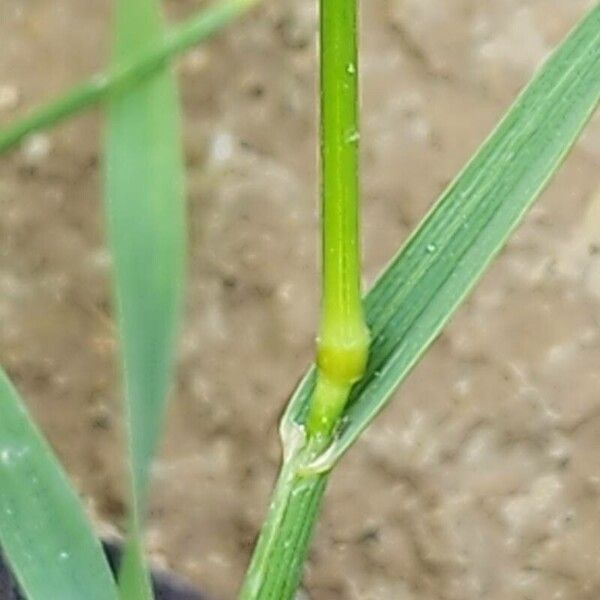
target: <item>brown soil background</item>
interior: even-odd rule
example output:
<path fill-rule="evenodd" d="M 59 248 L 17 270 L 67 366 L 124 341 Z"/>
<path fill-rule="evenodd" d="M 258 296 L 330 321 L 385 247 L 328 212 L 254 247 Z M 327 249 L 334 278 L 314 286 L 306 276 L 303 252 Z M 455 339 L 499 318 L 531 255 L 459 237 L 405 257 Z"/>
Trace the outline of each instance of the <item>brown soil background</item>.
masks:
<path fill-rule="evenodd" d="M 304 578 L 312 600 L 598 600 L 600 589 L 600 121 L 596 118 L 549 189 L 481 284 L 379 420 L 350 453 L 334 476 Z M 219 598 L 233 598 L 267 503 L 280 452 L 274 427 L 287 396 L 311 357 L 317 305 L 317 255 L 315 123 L 315 2 L 301 0 L 269 0 L 251 16 L 177 62 L 183 87 L 190 210 L 190 276 L 177 382 L 163 449 L 155 470 L 155 492 L 147 539 L 153 554 Z M 95 113 L 58 128 L 0 161 L 0 351 L 2 361 L 89 504 L 103 522 L 119 525 L 123 515 L 120 403 L 108 288 L 109 258 L 104 248 L 98 171 L 100 120 Z M 362 50 L 365 259 L 366 282 L 373 278 L 490 129 L 548 51 L 594 1 L 583 0 L 365 0 Z M 102 66 L 108 44 L 108 0 L 6 0 L 0 4 L 0 121 L 4 123 Z M 171 18 L 182 18 L 202 5 L 191 0 L 169 0 Z"/>

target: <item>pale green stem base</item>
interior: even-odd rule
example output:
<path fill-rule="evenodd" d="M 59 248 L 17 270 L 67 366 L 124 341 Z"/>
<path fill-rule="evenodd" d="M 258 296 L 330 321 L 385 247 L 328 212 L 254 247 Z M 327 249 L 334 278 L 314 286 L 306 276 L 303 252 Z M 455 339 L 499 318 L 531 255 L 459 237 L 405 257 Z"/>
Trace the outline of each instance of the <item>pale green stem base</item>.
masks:
<path fill-rule="evenodd" d="M 290 600 L 294 597 L 300 581 L 302 570 L 317 519 L 316 518 L 328 479 L 328 473 L 320 474 L 300 475 L 299 471 L 305 465 L 310 454 L 307 449 L 303 449 L 294 456 L 288 458 L 281 469 L 266 519 L 257 542 L 252 559 L 240 592 L 239 600 Z"/>

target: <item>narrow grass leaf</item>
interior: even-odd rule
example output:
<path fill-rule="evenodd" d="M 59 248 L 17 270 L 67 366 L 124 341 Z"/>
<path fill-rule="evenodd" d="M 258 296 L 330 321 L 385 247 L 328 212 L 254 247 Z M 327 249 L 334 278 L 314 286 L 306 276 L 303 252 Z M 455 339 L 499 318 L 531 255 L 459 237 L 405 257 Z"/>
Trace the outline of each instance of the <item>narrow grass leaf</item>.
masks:
<path fill-rule="evenodd" d="M 117 589 L 102 550 L 76 494 L 50 448 L 34 425 L 17 392 L 2 369 L 0 369 L 0 546 L 28 600 L 117 600 Z"/>
<path fill-rule="evenodd" d="M 0 153 L 13 149 L 25 138 L 42 129 L 50 127 L 65 119 L 73 116 L 97 103 L 105 100 L 108 95 L 118 89 L 124 89 L 138 83 L 150 74 L 160 70 L 169 59 L 220 31 L 255 5 L 260 0 L 224 0 L 199 12 L 183 23 L 175 25 L 150 47 L 133 58 L 120 62 L 102 73 L 98 73 L 47 104 L 36 109 L 21 119 L 10 124 L 0 131 Z"/>
<path fill-rule="evenodd" d="M 111 96 L 108 107 L 106 166 L 106 195 L 109 237 L 113 257 L 117 308 L 122 350 L 132 485 L 131 533 L 120 581 L 122 595 L 129 600 L 151 597 L 147 576 L 142 566 L 141 528 L 149 481 L 149 471 L 164 417 L 166 400 L 171 380 L 175 340 L 179 324 L 184 273 L 185 235 L 183 164 L 178 96 L 173 73 L 166 67 L 135 87 Z M 163 31 L 162 15 L 157 0 L 120 0 L 116 3 L 114 63 L 118 64 L 135 58 L 162 39 Z"/>
<path fill-rule="evenodd" d="M 365 299 L 365 306 L 372 339 L 369 364 L 364 378 L 354 387 L 332 446 L 312 465 L 315 470 L 328 470 L 354 442 L 385 405 L 396 388 L 405 378 L 473 287 L 559 166 L 598 104 L 600 97 L 600 5 L 596 5 L 555 52 L 517 100 L 503 120 L 462 172 L 448 188 L 398 254 L 387 267 Z M 281 434 L 285 438 L 293 423 L 303 423 L 314 384 L 314 373 L 311 369 L 292 398 L 282 421 Z"/>

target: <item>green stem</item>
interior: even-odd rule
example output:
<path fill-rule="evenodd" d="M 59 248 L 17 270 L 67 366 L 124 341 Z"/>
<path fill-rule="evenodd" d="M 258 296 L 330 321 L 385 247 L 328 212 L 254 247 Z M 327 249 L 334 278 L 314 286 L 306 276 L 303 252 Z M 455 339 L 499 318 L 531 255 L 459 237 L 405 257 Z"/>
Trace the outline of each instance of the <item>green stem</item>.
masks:
<path fill-rule="evenodd" d="M 290 600 L 295 594 L 328 478 L 328 473 L 316 473 L 308 467 L 325 448 L 346 404 L 352 385 L 362 377 L 366 366 L 369 336 L 364 317 L 360 292 L 359 207 L 357 17 L 357 0 L 320 0 L 321 115 L 322 205 L 322 314 L 317 345 L 317 379 L 305 428 L 294 425 L 282 432 L 284 452 L 283 464 L 265 523 L 261 531 L 240 595 L 240 600 Z"/>
<path fill-rule="evenodd" d="M 122 561 L 119 570 L 118 582 L 119 596 L 120 600 L 154 600 L 154 595 L 150 575 L 146 567 L 144 551 L 141 532 L 141 524 L 130 526 L 128 538 L 125 545 Z"/>
<path fill-rule="evenodd" d="M 359 144 L 358 103 L 357 0 L 320 0 L 321 111 L 322 227 L 322 298 L 320 330 L 317 342 L 317 383 L 307 424 L 309 437 L 325 439 L 329 437 L 345 406 L 352 385 L 362 377 L 366 366 L 369 338 L 362 307 L 360 287 L 359 200 Z"/>
<path fill-rule="evenodd" d="M 294 597 L 301 577 L 302 568 L 317 519 L 318 512 L 328 478 L 328 474 L 314 474 L 306 476 L 302 474 L 302 468 L 307 462 L 308 457 L 302 441 L 303 447 L 295 454 L 286 458 L 282 467 L 273 495 L 268 515 L 263 526 L 239 596 L 239 600 L 288 600 Z"/>
<path fill-rule="evenodd" d="M 166 33 L 161 43 L 142 53 L 134 59 L 92 77 L 54 101 L 32 112 L 21 120 L 0 131 L 0 153 L 7 151 L 36 131 L 53 126 L 60 121 L 106 99 L 109 94 L 119 89 L 129 87 L 156 71 L 169 59 L 211 36 L 258 2 L 260 0 L 227 0 L 204 11 Z"/>

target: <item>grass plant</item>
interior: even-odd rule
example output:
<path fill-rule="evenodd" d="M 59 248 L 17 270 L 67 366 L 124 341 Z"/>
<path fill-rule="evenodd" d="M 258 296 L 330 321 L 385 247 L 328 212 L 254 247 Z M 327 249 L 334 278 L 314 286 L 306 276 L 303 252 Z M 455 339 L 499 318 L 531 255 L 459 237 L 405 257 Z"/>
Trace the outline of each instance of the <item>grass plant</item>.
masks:
<path fill-rule="evenodd" d="M 240 596 L 244 600 L 288 599 L 294 596 L 318 511 L 331 470 L 382 409 L 470 291 L 556 171 L 600 100 L 600 4 L 586 16 L 543 66 L 479 150 L 431 209 L 365 297 L 366 322 L 372 336 L 365 375 L 354 385 L 334 423 L 331 441 L 315 455 L 311 447 L 311 423 L 320 373 L 319 366 L 311 367 L 292 397 L 281 422 L 280 431 L 284 450 L 281 472 Z M 324 137 L 323 144 L 344 145 L 347 141 L 341 136 Z M 328 32 L 328 12 L 322 11 L 321 32 Z M 347 48 L 355 42 L 351 26 L 345 32 Z M 321 43 L 322 65 L 327 65 L 327 43 Z"/>
<path fill-rule="evenodd" d="M 561 164 L 600 101 L 600 4 L 596 4 L 548 59 L 482 146 L 441 196 L 362 300 L 360 293 L 357 0 L 320 0 L 321 113 L 322 297 L 316 360 L 293 395 L 279 425 L 283 454 L 279 478 L 239 596 L 241 600 L 288 600 L 294 597 L 330 472 L 382 409 L 460 305 Z M 101 100 L 106 103 L 105 203 L 114 272 L 115 305 L 120 334 L 130 465 L 130 510 L 125 559 L 117 582 L 113 577 L 77 496 L 6 375 L 0 370 L 0 544 L 28 600 L 152 600 L 143 553 L 143 518 L 148 495 L 149 470 L 161 427 L 173 369 L 173 350 L 178 329 L 185 270 L 185 211 L 178 94 L 168 60 L 182 49 L 213 32 L 249 7 L 251 0 L 230 0 L 166 34 L 157 0 L 120 0 L 116 1 L 113 63 L 105 78 L 97 78 L 0 133 L 0 150 L 8 150 L 26 135 Z"/>

